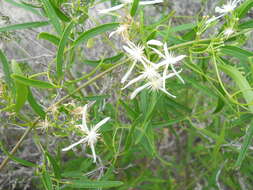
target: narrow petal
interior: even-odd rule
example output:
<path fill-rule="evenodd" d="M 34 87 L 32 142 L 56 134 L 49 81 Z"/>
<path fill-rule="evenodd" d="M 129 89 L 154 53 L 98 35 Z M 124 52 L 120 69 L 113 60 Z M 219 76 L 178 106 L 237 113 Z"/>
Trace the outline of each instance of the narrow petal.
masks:
<path fill-rule="evenodd" d="M 163 66 L 167 64 L 169 62 L 166 60 L 165 60 L 161 61 L 161 62 L 156 64 L 157 69 L 158 68 Z"/>
<path fill-rule="evenodd" d="M 165 79 L 171 78 L 175 76 L 177 75 L 175 74 L 178 74 L 182 72 L 182 68 L 180 71 L 177 71 L 169 74 L 165 76 Z"/>
<path fill-rule="evenodd" d="M 149 40 L 147 43 L 147 45 L 161 46 L 164 44 L 160 41 L 158 40 Z"/>
<path fill-rule="evenodd" d="M 111 38 L 115 33 L 116 35 L 117 31 L 118 30 L 113 31 L 109 34 L 109 38 Z"/>
<path fill-rule="evenodd" d="M 121 83 L 125 83 L 128 78 L 130 75 L 136 64 L 136 61 L 134 61 L 134 62 L 130 68 L 122 78 L 121 81 Z"/>
<path fill-rule="evenodd" d="M 95 125 L 93 129 L 96 131 L 109 120 L 110 120 L 110 117 L 107 117 L 105 118 Z"/>
<path fill-rule="evenodd" d="M 67 151 L 80 144 L 87 141 L 87 138 L 86 137 L 82 139 L 75 143 L 74 143 L 67 147 L 62 149 L 62 151 Z"/>
<path fill-rule="evenodd" d="M 223 9 L 219 7 L 215 7 L 215 12 L 219 13 L 221 13 L 219 14 L 224 13 L 224 9 Z"/>
<path fill-rule="evenodd" d="M 86 119 L 87 115 L 87 111 L 88 105 L 87 104 L 83 107 L 82 120 L 82 128 L 85 132 L 89 131 L 88 126 L 87 128 L 87 123 Z"/>
<path fill-rule="evenodd" d="M 136 98 L 134 97 L 141 91 L 151 85 L 148 83 L 138 88 L 131 94 L 130 99 Z"/>
<path fill-rule="evenodd" d="M 106 14 L 110 12 L 118 10 L 125 6 L 125 4 L 119 4 L 119 5 L 106 9 L 101 10 L 97 13 L 102 14 Z"/>
<path fill-rule="evenodd" d="M 142 74 L 137 77 L 128 82 L 128 84 L 124 87 L 121 89 L 123 90 L 133 84 L 139 81 L 140 80 L 145 78 L 144 74 Z"/>
<path fill-rule="evenodd" d="M 164 55 L 158 50 L 154 48 L 150 47 L 150 49 L 152 49 L 155 53 L 159 55 L 160 57 L 165 58 L 165 55 Z"/>
<path fill-rule="evenodd" d="M 178 73 L 175 69 L 173 65 L 174 64 L 171 64 L 171 68 L 172 70 L 176 75 L 180 81 L 184 84 L 185 83 L 183 79 Z"/>
<path fill-rule="evenodd" d="M 132 49 L 127 46 L 123 46 L 123 48 L 128 54 L 133 55 L 135 52 L 132 50 L 133 48 Z"/>
<path fill-rule="evenodd" d="M 219 18 L 217 17 L 213 17 L 209 19 L 206 21 L 206 24 L 209 24 L 213 22 Z"/>
<path fill-rule="evenodd" d="M 90 145 L 93 157 L 93 161 L 95 164 L 96 160 L 96 155 L 95 148 L 93 144 Z"/>
<path fill-rule="evenodd" d="M 163 88 L 159 88 L 159 90 L 160 90 L 166 94 L 174 98 L 176 98 L 176 96 L 175 96 L 170 93 L 165 89 Z"/>
<path fill-rule="evenodd" d="M 167 43 L 164 43 L 164 48 L 163 46 L 165 55 L 167 58 L 170 57 L 170 52 L 169 54 Z"/>
<path fill-rule="evenodd" d="M 176 57 L 175 56 L 174 62 L 176 63 L 180 61 L 186 57 L 186 55 L 181 55 Z"/>
<path fill-rule="evenodd" d="M 140 0 L 139 5 L 150 5 L 154 4 L 161 3 L 164 1 L 162 0 L 154 0 L 152 1 L 141 1 Z"/>

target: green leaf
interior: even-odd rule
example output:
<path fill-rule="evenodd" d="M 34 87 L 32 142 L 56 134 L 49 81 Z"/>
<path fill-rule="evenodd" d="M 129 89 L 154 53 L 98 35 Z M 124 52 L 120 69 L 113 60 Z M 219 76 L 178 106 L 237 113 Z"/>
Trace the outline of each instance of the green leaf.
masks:
<path fill-rule="evenodd" d="M 187 30 L 191 30 L 195 28 L 197 26 L 196 23 L 186 23 L 188 24 L 184 24 L 173 27 L 168 30 L 168 32 L 179 32 Z"/>
<path fill-rule="evenodd" d="M 39 16 L 41 16 L 41 14 L 35 9 L 25 4 L 21 3 L 17 3 L 16 1 L 12 0 L 5 0 L 5 2 L 9 3 L 17 7 L 23 8 L 23 9 L 31 12 Z"/>
<path fill-rule="evenodd" d="M 58 46 L 60 42 L 60 38 L 59 37 L 49 33 L 45 32 L 41 32 L 38 36 L 39 39 L 43 39 L 48 41 L 52 43 L 57 46 Z"/>
<path fill-rule="evenodd" d="M 221 48 L 221 52 L 227 55 L 229 55 L 237 58 L 243 61 L 248 61 L 248 57 L 253 56 L 253 53 L 249 51 L 245 50 L 235 46 L 224 46 Z"/>
<path fill-rule="evenodd" d="M 0 143 L 0 147 L 1 149 L 4 153 L 5 154 L 12 160 L 24 166 L 31 167 L 37 167 L 37 165 L 33 163 L 22 159 L 14 156 L 9 153 L 5 148 L 2 143 L 1 141 Z"/>
<path fill-rule="evenodd" d="M 76 180 L 72 180 L 74 181 L 69 181 L 69 182 L 68 186 L 72 188 L 106 188 L 117 187 L 123 185 L 123 182 L 119 181 L 92 181 Z"/>
<path fill-rule="evenodd" d="M 49 152 L 45 152 L 45 153 L 49 160 L 53 168 L 54 173 L 56 178 L 59 179 L 61 178 L 61 171 L 59 166 L 57 162 L 52 155 L 49 154 Z"/>
<path fill-rule="evenodd" d="M 119 26 L 119 23 L 110 23 L 108 24 L 104 24 L 93 28 L 84 32 L 74 41 L 73 46 L 73 47 L 78 45 L 82 43 L 87 41 L 89 39 L 106 32 L 114 29 Z"/>
<path fill-rule="evenodd" d="M 252 121 L 249 127 L 249 128 L 246 132 L 244 139 L 239 155 L 235 164 L 235 167 L 238 168 L 240 167 L 246 155 L 248 149 L 252 141 L 253 137 L 253 121 Z"/>
<path fill-rule="evenodd" d="M 213 114 L 217 113 L 221 111 L 225 105 L 224 100 L 223 102 L 222 98 L 219 97 L 217 101 L 217 105 L 215 111 L 214 109 Z"/>
<path fill-rule="evenodd" d="M 134 17 L 138 8 L 139 2 L 139 0 L 134 0 L 132 4 L 132 5 L 130 13 L 132 17 Z"/>
<path fill-rule="evenodd" d="M 247 13 L 253 6 L 253 2 L 252 0 L 248 0 L 244 2 L 240 5 L 241 6 L 237 8 L 235 12 L 237 13 L 238 17 L 239 19 L 240 17 L 240 19 L 244 17 Z"/>
<path fill-rule="evenodd" d="M 0 32 L 4 32 L 9 31 L 19 30 L 33 28 L 45 26 L 49 24 L 49 22 L 47 21 L 41 21 L 39 22 L 30 22 L 19 24 L 10 25 L 6 26 L 0 27 Z"/>
<path fill-rule="evenodd" d="M 8 61 L 6 57 L 2 51 L 0 49 L 0 60 L 2 64 L 3 68 L 4 75 L 6 84 L 8 85 L 9 89 L 11 89 L 12 85 L 12 80 L 10 74 L 11 74 Z"/>
<path fill-rule="evenodd" d="M 56 59 L 57 64 L 56 67 L 56 72 L 58 77 L 61 77 L 63 74 L 63 64 L 64 60 L 63 55 L 64 57 L 63 53 L 64 55 L 64 49 L 67 43 L 68 37 L 74 25 L 74 22 L 73 21 L 69 23 L 69 24 L 64 31 L 58 47 Z"/>
<path fill-rule="evenodd" d="M 46 13 L 50 20 L 50 21 L 54 27 L 57 33 L 60 34 L 62 33 L 61 25 L 58 18 L 57 14 L 56 14 L 54 9 L 49 0 L 41 0 L 41 2 L 42 2 Z"/>
<path fill-rule="evenodd" d="M 253 19 L 250 20 L 245 22 L 244 22 L 240 24 L 239 24 L 238 28 L 240 29 L 244 29 L 253 28 Z"/>
<path fill-rule="evenodd" d="M 109 64 L 113 64 L 121 59 L 124 55 L 123 53 L 120 53 L 116 55 L 108 58 L 97 60 L 84 60 L 83 63 L 86 64 L 87 64 L 94 67 L 98 66 L 100 63 Z"/>
<path fill-rule="evenodd" d="M 15 111 L 18 112 L 19 112 L 22 107 L 23 107 L 27 99 L 28 93 L 28 89 L 26 85 L 21 83 L 17 81 L 14 81 L 15 87 L 15 91 L 16 95 L 15 100 Z M 18 64 L 14 59 L 11 64 L 12 68 L 12 72 L 21 76 L 23 76 L 23 73 L 20 68 Z"/>
<path fill-rule="evenodd" d="M 52 1 L 53 0 L 49 0 L 51 4 L 54 9 L 55 12 L 60 19 L 65 22 L 69 22 L 72 20 L 62 12 Z"/>
<path fill-rule="evenodd" d="M 22 84 L 29 86 L 40 88 L 57 88 L 56 86 L 50 83 L 44 81 L 31 79 L 25 77 L 20 75 L 14 74 L 12 74 L 11 77 L 16 81 Z"/>
<path fill-rule="evenodd" d="M 42 172 L 42 177 L 41 175 L 42 179 L 42 182 L 46 190 L 53 190 L 53 183 L 47 170 L 47 169 L 44 168 Z"/>
<path fill-rule="evenodd" d="M 43 109 L 37 102 L 33 96 L 33 95 L 30 89 L 28 87 L 28 95 L 27 99 L 30 105 L 35 112 L 43 119 L 45 119 L 46 114 Z"/>

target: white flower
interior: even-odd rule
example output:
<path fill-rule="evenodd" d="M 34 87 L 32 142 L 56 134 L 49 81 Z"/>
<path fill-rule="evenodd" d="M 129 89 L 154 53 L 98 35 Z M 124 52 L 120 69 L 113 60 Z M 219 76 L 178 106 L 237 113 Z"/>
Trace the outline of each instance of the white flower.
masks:
<path fill-rule="evenodd" d="M 127 35 L 128 25 L 127 24 L 123 24 L 121 25 L 114 31 L 109 34 L 109 38 L 111 38 L 113 35 L 118 34 L 122 36 L 124 40 L 128 39 Z"/>
<path fill-rule="evenodd" d="M 235 31 L 234 32 L 233 28 L 226 28 L 224 31 L 224 35 L 227 37 L 231 36 Z"/>
<path fill-rule="evenodd" d="M 131 99 L 135 98 L 136 95 L 143 90 L 147 88 L 148 89 L 149 89 L 153 91 L 157 91 L 159 90 L 170 96 L 174 98 L 176 98 L 177 97 L 173 95 L 167 91 L 163 84 L 163 81 L 176 75 L 175 73 L 171 73 L 167 75 L 166 74 L 165 78 L 160 76 L 150 78 L 147 83 L 142 86 L 139 87 L 135 90 L 133 92 L 130 97 Z M 178 73 L 181 72 L 180 70 Z"/>
<path fill-rule="evenodd" d="M 82 143 L 86 143 L 90 146 L 92 153 L 93 157 L 93 161 L 96 162 L 96 156 L 95 149 L 95 145 L 100 135 L 98 132 L 99 128 L 107 122 L 110 118 L 108 117 L 104 119 L 95 125 L 95 126 L 88 128 L 86 120 L 87 113 L 87 109 L 88 105 L 87 104 L 83 107 L 82 120 L 82 125 L 78 125 L 76 126 L 80 127 L 81 131 L 85 133 L 86 134 L 84 138 L 81 139 L 75 143 L 67 147 L 62 149 L 62 151 L 67 151 L 78 145 Z"/>
<path fill-rule="evenodd" d="M 144 55 L 144 46 L 138 45 L 136 45 L 132 42 L 128 40 L 127 43 L 128 46 L 123 46 L 123 48 L 126 52 L 131 60 L 133 60 L 133 63 L 130 68 L 123 77 L 121 81 L 121 83 L 123 83 L 127 80 L 134 68 L 137 62 L 141 62 L 144 66 L 146 66 L 146 62 L 149 62 Z"/>
<path fill-rule="evenodd" d="M 230 13 L 237 7 L 238 3 L 241 3 L 239 2 L 243 0 L 229 0 L 227 3 L 220 7 L 216 7 L 215 10 L 215 12 L 219 13 L 220 15 L 216 17 L 213 17 L 205 22 L 208 24 L 228 14 L 229 13 Z"/>
<path fill-rule="evenodd" d="M 129 81 L 126 86 L 122 88 L 122 90 L 137 82 L 141 80 L 147 79 L 151 80 L 155 78 L 159 78 L 160 76 L 161 75 L 157 72 L 156 68 L 157 70 L 157 68 L 151 65 L 147 65 L 144 67 L 144 71 L 142 72 L 141 73 L 139 76 Z"/>
<path fill-rule="evenodd" d="M 106 14 L 110 12 L 118 10 L 129 4 L 133 3 L 133 0 L 122 0 L 122 4 L 120 4 L 110 8 L 101 10 L 100 9 L 99 14 Z M 154 4 L 161 3 L 164 1 L 162 0 L 152 0 L 150 1 L 141 1 L 140 0 L 139 5 L 150 5 Z"/>
<path fill-rule="evenodd" d="M 164 76 L 164 79 L 167 74 L 168 67 L 170 66 L 172 70 L 176 75 L 181 82 L 184 83 L 184 81 L 183 79 L 178 73 L 174 67 L 174 64 L 178 63 L 180 61 L 186 57 L 186 55 L 184 55 L 174 56 L 174 53 L 169 51 L 168 50 L 167 43 L 164 43 L 163 46 L 164 54 L 162 53 L 158 50 L 154 48 L 150 47 L 153 50 L 161 57 L 165 60 L 163 60 L 155 66 L 158 67 L 164 66 L 163 78 Z M 156 44 L 160 46 L 160 43 L 156 42 L 157 40 L 152 44 Z M 165 79 L 164 81 L 164 87 L 165 85 Z M 150 44 L 150 40 L 148 43 Z"/>

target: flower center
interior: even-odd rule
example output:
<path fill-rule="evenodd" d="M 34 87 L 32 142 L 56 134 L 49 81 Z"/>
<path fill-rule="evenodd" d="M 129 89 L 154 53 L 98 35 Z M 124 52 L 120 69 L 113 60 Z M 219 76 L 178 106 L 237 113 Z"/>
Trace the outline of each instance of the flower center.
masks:
<path fill-rule="evenodd" d="M 89 133 L 87 135 L 87 139 L 89 140 L 87 140 L 89 145 L 94 144 L 96 143 L 98 138 L 100 134 L 99 134 L 94 130 L 93 130 L 89 131 Z"/>
<path fill-rule="evenodd" d="M 149 66 L 145 68 L 144 72 L 143 72 L 145 76 L 149 79 L 152 79 L 158 76 L 159 75 L 156 71 L 155 68 L 154 68 L 150 66 Z"/>
<path fill-rule="evenodd" d="M 150 80 L 151 86 L 151 90 L 159 90 L 163 85 L 163 80 L 160 78 L 154 78 Z"/>
<path fill-rule="evenodd" d="M 230 12 L 234 10 L 236 6 L 236 5 L 231 2 L 229 2 L 229 3 L 223 6 L 224 12 Z"/>

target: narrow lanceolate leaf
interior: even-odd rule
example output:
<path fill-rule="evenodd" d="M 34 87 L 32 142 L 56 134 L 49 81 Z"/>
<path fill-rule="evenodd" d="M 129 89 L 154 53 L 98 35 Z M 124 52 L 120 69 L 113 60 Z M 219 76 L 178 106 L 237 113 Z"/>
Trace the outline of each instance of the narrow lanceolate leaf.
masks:
<path fill-rule="evenodd" d="M 49 22 L 47 21 L 41 21 L 39 22 L 30 22 L 19 24 L 10 25 L 6 26 L 0 27 L 0 32 L 4 32 L 9 31 L 19 30 L 33 28 L 45 26 L 49 24 Z"/>
<path fill-rule="evenodd" d="M 12 160 L 24 166 L 31 167 L 37 167 L 37 166 L 36 164 L 25 160 L 14 156 L 9 153 L 5 148 L 2 143 L 1 141 L 0 143 L 0 148 L 4 153 L 5 154 Z"/>
<path fill-rule="evenodd" d="M 24 105 L 27 99 L 28 94 L 28 90 L 27 85 L 26 85 L 14 80 L 15 90 L 15 111 L 17 112 L 21 111 L 20 110 Z M 12 72 L 15 74 L 19 74 L 17 75 L 23 76 L 23 74 L 17 62 L 16 61 L 12 61 L 11 67 L 12 65 Z"/>
<path fill-rule="evenodd" d="M 57 179 L 60 179 L 61 177 L 61 172 L 59 164 L 57 162 L 53 156 L 48 153 L 50 152 L 45 152 L 45 154 L 48 158 L 49 161 L 53 168 L 54 174 Z"/>
<path fill-rule="evenodd" d="M 8 85 L 9 89 L 11 89 L 12 84 L 12 80 L 10 74 L 11 74 L 8 60 L 7 59 L 3 52 L 0 50 L 0 61 L 1 61 L 4 74 L 6 84 Z"/>
<path fill-rule="evenodd" d="M 44 81 L 31 79 L 25 77 L 20 75 L 14 74 L 12 74 L 11 77 L 16 81 L 22 84 L 33 87 L 42 88 L 57 88 L 56 86 L 50 83 Z"/>
<path fill-rule="evenodd" d="M 39 39 L 43 39 L 48 41 L 52 43 L 57 46 L 59 45 L 60 39 L 59 37 L 49 33 L 45 32 L 41 32 L 38 36 Z"/>
<path fill-rule="evenodd" d="M 87 41 L 89 39 L 106 32 L 114 29 L 118 27 L 119 25 L 119 23 L 110 23 L 108 24 L 104 24 L 93 28 L 84 32 L 74 41 L 73 46 L 76 46 L 82 43 Z"/>
<path fill-rule="evenodd" d="M 28 87 L 28 95 L 27 99 L 30 105 L 35 112 L 43 119 L 45 119 L 46 114 L 43 109 L 37 102 L 35 98 L 34 98 L 32 93 L 30 89 Z"/>
<path fill-rule="evenodd" d="M 251 0 L 247 0 L 245 1 L 240 5 L 241 6 L 237 8 L 236 11 L 238 18 L 243 18 L 247 13 L 253 6 L 253 1 Z"/>
<path fill-rule="evenodd" d="M 19 3 L 14 0 L 5 0 L 5 2 L 9 3 L 17 7 L 23 8 L 24 10 L 29 11 L 37 15 L 41 16 L 41 14 L 39 13 L 40 12 L 30 6 L 27 5 L 23 3 Z"/>
<path fill-rule="evenodd" d="M 132 5 L 130 13 L 132 17 L 135 16 L 136 13 L 138 8 L 139 2 L 139 0 L 134 0 Z"/>
<path fill-rule="evenodd" d="M 123 183 L 119 181 L 92 181 L 76 180 L 72 180 L 74 181 L 70 181 L 68 186 L 72 188 L 108 188 L 115 187 L 123 185 Z"/>
<path fill-rule="evenodd" d="M 66 14 L 62 12 L 52 1 L 53 0 L 50 0 L 50 2 L 52 6 L 53 7 L 55 12 L 60 19 L 65 22 L 70 22 L 71 20 L 69 17 L 65 15 Z"/>
<path fill-rule="evenodd" d="M 253 19 L 250 20 L 245 22 L 244 22 L 240 24 L 239 24 L 238 28 L 240 29 L 244 29 L 253 28 Z"/>
<path fill-rule="evenodd" d="M 70 32 L 74 25 L 74 24 L 73 20 L 66 28 L 67 29 L 65 29 L 59 44 L 56 58 L 57 65 L 56 66 L 56 72 L 58 77 L 61 77 L 63 74 L 63 67 L 64 57 L 63 59 L 64 53 L 64 49 L 67 43 Z"/>
<path fill-rule="evenodd" d="M 58 18 L 57 14 L 56 14 L 54 9 L 49 0 L 41 0 L 41 1 L 43 4 L 43 6 L 47 15 L 50 20 L 50 21 L 54 27 L 57 33 L 60 34 L 62 33 L 61 25 Z"/>
<path fill-rule="evenodd" d="M 248 61 L 248 57 L 249 57 L 253 56 L 253 53 L 249 51 L 245 50 L 235 46 L 224 46 L 221 48 L 221 52 L 227 55 L 229 55 L 237 58 L 243 61 Z"/>
<path fill-rule="evenodd" d="M 253 137 L 253 121 L 252 121 L 249 127 L 249 128 L 246 132 L 242 146 L 240 150 L 240 152 L 236 162 L 235 167 L 238 168 L 240 167 L 246 155 L 248 149 L 252 141 Z"/>

